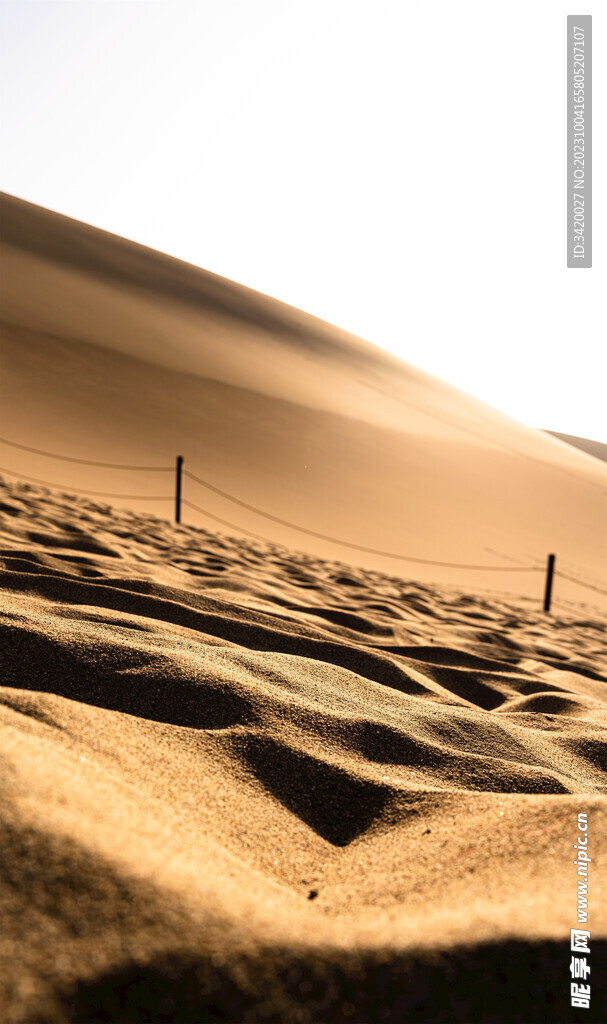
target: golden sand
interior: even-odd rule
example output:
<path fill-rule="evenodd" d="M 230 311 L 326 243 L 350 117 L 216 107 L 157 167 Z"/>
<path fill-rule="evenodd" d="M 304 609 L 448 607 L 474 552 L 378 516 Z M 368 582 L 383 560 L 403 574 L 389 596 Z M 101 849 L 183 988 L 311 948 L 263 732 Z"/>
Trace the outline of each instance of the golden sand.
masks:
<path fill-rule="evenodd" d="M 2 767 L 0 873 L 0 1018 L 4 1024 L 65 1024 L 69 1022 L 274 1022 L 281 1024 L 445 1022 L 603 1022 L 606 1018 L 606 880 L 607 590 L 606 465 L 519 423 L 328 324 L 193 267 L 7 197 L 2 197 L 2 380 L 0 520 L 0 762 Z M 570 1007 L 570 930 L 577 925 L 577 814 L 588 815 L 591 1008 Z M 184 526 L 171 525 L 175 455 L 185 456 Z M 541 610 L 546 554 L 557 554 L 553 609 Z M 149 472 L 98 467 L 71 459 L 160 467 Z M 82 494 L 92 489 L 127 496 L 116 500 Z"/>

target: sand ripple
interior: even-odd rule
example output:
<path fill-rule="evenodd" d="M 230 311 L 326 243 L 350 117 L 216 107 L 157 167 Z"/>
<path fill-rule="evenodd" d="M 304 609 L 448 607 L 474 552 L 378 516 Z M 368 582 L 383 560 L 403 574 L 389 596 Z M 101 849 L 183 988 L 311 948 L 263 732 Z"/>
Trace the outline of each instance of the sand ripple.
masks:
<path fill-rule="evenodd" d="M 3 835 L 0 874 L 4 903 L 0 944 L 13 964 L 4 981 L 5 1020 L 15 1024 L 37 1021 L 239 1021 L 568 1020 L 567 936 L 575 921 L 575 814 L 588 812 L 595 852 L 605 840 L 607 701 L 605 621 L 543 614 L 529 601 L 506 601 L 408 581 L 256 543 L 235 540 L 27 487 L 2 485 L 0 515 L 0 631 Z M 593 961 L 605 938 L 595 914 Z M 596 894 L 605 871 L 597 856 L 593 878 Z M 603 1019 L 599 991 L 588 1020 Z"/>

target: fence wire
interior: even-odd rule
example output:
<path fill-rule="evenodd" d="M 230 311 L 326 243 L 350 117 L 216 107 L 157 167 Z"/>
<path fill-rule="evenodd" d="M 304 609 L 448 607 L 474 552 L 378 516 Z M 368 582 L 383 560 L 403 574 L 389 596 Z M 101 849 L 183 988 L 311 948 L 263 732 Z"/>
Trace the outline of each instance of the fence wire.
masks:
<path fill-rule="evenodd" d="M 263 536 L 253 532 L 215 515 L 186 499 L 182 499 L 182 504 L 187 507 L 211 519 L 239 532 L 244 533 L 254 538 L 265 542 L 272 543 L 269 538 Z"/>
<path fill-rule="evenodd" d="M 353 550 L 394 560 L 454 569 L 500 572 L 545 572 L 545 565 L 523 566 L 485 565 L 466 563 L 458 563 L 417 557 L 370 547 L 343 540 L 305 527 L 274 515 L 223 490 L 184 468 L 183 475 L 202 487 L 243 508 L 270 521 L 315 538 Z M 35 454 L 64 461 L 101 468 L 133 471 L 156 472 L 175 472 L 175 467 L 120 464 L 77 458 L 28 446 L 0 436 L 0 443 Z M 126 494 L 69 486 L 66 491 L 93 496 L 135 501 L 175 501 L 174 495 L 156 495 Z M 270 539 L 229 521 L 182 497 L 181 504 L 214 521 L 259 540 L 271 543 Z M 555 568 L 553 575 L 606 596 L 607 590 L 597 586 Z M 61 484 L 0 467 L 0 471 L 16 478 L 60 489 Z"/>
<path fill-rule="evenodd" d="M 561 571 L 555 569 L 554 575 L 575 583 L 579 585 L 595 591 L 607 597 L 607 590 L 604 590 L 592 584 L 590 584 L 580 579 L 561 572 Z"/>
<path fill-rule="evenodd" d="M 88 465 L 98 467 L 133 471 L 174 472 L 174 467 L 143 466 L 109 463 L 77 458 L 61 454 L 54 453 L 28 446 L 0 437 L 0 443 L 22 450 L 32 453 L 73 463 Z"/>
<path fill-rule="evenodd" d="M 275 516 L 237 498 L 184 469 L 184 475 L 206 488 L 244 508 L 267 519 L 311 536 L 352 549 L 393 559 L 416 563 L 450 568 L 479 570 L 533 572 L 544 571 L 543 567 L 535 566 L 531 567 L 493 566 L 445 562 L 385 551 L 342 540 L 301 526 L 292 522 Z"/>
<path fill-rule="evenodd" d="M 43 485 L 61 489 L 62 488 L 66 491 L 96 496 L 109 497 L 118 499 L 135 500 L 174 501 L 172 497 L 164 495 L 157 495 L 153 496 L 145 495 L 133 495 L 93 490 L 86 488 L 80 488 L 72 485 L 66 486 L 50 481 L 39 478 L 17 473 L 0 466 L 0 472 L 28 481 L 38 483 Z"/>

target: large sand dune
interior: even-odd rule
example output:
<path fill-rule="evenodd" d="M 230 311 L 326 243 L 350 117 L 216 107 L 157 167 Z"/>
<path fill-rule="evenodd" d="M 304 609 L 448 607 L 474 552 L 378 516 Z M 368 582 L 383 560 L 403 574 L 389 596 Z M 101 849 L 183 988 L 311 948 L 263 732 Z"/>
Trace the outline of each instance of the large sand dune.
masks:
<path fill-rule="evenodd" d="M 303 550 L 425 580 L 541 598 L 543 573 L 504 570 L 545 565 L 547 553 L 556 552 L 558 569 L 599 589 L 588 589 L 560 577 L 554 599 L 607 610 L 607 469 L 599 462 L 540 431 L 531 430 L 373 346 L 283 304 L 191 266 L 5 195 L 0 206 L 2 233 L 2 436 L 32 447 L 104 462 L 172 466 L 178 453 L 196 476 L 270 515 L 353 545 L 421 559 L 422 563 L 395 560 L 327 542 L 261 517 L 188 480 L 184 494 L 191 502 L 238 527 Z M 128 506 L 171 516 L 172 474 L 115 472 L 52 460 L 0 445 L 0 467 L 40 479 L 114 494 L 168 496 L 164 501 L 128 501 Z M 422 560 L 501 567 L 497 572 L 427 566 Z M 189 509 L 187 521 L 210 526 L 212 521 Z M 509 353 L 495 352 L 496 372 Z M 462 326 L 454 324 L 453 345 Z"/>
<path fill-rule="evenodd" d="M 601 1022 L 607 1019 L 605 898 L 607 681 L 606 466 L 540 431 L 529 430 L 460 392 L 321 321 L 203 271 L 12 198 L 2 197 L 2 392 L 0 514 L 0 719 L 2 782 L 0 878 L 1 1019 L 9 1024 L 65 1024 L 69 1021 L 275 1022 L 279 1024 L 442 1022 Z M 570 930 L 577 926 L 577 815 L 588 815 L 591 1008 L 570 1007 Z M 185 526 L 171 524 L 175 455 L 202 483 L 184 478 Z M 541 606 L 546 553 L 557 553 L 554 606 L 547 616 Z M 89 465 L 87 461 L 158 467 L 147 472 Z"/>

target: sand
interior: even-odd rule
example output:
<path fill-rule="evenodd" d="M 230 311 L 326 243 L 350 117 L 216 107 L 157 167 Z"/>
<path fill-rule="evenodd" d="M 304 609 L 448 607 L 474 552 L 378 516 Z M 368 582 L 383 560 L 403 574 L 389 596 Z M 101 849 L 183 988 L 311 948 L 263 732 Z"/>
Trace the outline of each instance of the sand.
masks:
<path fill-rule="evenodd" d="M 607 444 L 595 440 L 582 438 L 577 436 L 555 431 L 548 431 L 553 436 L 567 443 L 576 447 L 597 459 L 607 462 Z"/>
<path fill-rule="evenodd" d="M 8 1024 L 110 1021 L 320 1024 L 324 1022 L 603 1022 L 607 1017 L 605 962 L 607 736 L 607 467 L 594 457 L 519 423 L 362 341 L 274 300 L 139 246 L 6 196 L 2 197 L 2 410 L 0 422 L 0 761 L 2 766 L 0 876 L 0 1019 Z M 570 1006 L 570 930 L 577 925 L 578 814 L 587 815 L 591 1008 Z M 172 523 L 175 455 L 185 457 L 183 524 Z M 541 609 L 548 552 L 558 554 L 552 610 Z M 153 467 L 149 472 L 95 466 L 90 461 Z"/>
<path fill-rule="evenodd" d="M 37 1021 L 556 1021 L 604 1019 L 605 995 L 598 973 L 605 950 L 606 820 L 607 650 L 603 619 L 545 615 L 530 603 L 489 600 L 317 559 L 272 545 L 234 539 L 22 485 L 2 485 L 2 591 L 2 948 L 7 957 L 3 1020 L 16 1024 Z M 593 862 L 589 876 L 593 1009 L 573 1011 L 569 1006 L 568 935 L 576 923 L 576 815 L 587 813 Z"/>
<path fill-rule="evenodd" d="M 127 507 L 171 518 L 175 458 L 182 454 L 189 472 L 262 512 L 342 542 L 323 541 L 243 508 L 187 478 L 183 497 L 212 515 L 286 547 L 428 582 L 542 599 L 547 555 L 555 552 L 560 576 L 554 587 L 555 606 L 607 614 L 607 465 L 545 433 L 525 426 L 372 345 L 275 300 L 125 240 L 0 194 L 1 388 L 0 437 L 65 456 L 120 464 L 167 467 L 167 473 L 116 471 L 51 459 L 0 444 L 0 470 L 49 481 L 51 485 L 130 495 Z M 183 518 L 191 524 L 214 529 L 218 523 L 189 507 Z M 498 571 L 454 569 L 445 564 L 499 566 Z M 343 543 L 403 556 L 393 559 L 348 547 Z M 507 353 L 494 352 L 496 371 Z"/>

